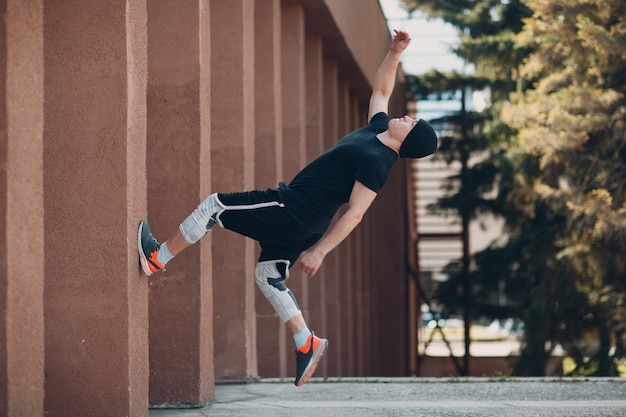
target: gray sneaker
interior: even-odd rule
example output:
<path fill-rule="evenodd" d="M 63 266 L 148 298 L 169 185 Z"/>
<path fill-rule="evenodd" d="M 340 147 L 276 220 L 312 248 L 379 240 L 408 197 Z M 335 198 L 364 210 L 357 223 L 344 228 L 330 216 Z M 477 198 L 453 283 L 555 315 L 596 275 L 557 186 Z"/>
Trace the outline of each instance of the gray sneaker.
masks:
<path fill-rule="evenodd" d="M 142 220 L 139 225 L 138 232 L 138 249 L 141 266 L 145 274 L 149 276 L 157 272 L 166 270 L 163 265 L 157 261 L 157 256 L 161 245 L 153 236 L 146 220 Z"/>
<path fill-rule="evenodd" d="M 301 386 L 312 376 L 316 369 L 320 360 L 325 353 L 328 347 L 328 340 L 317 337 L 312 332 L 307 343 L 303 348 L 296 350 L 296 371 L 295 386 Z"/>

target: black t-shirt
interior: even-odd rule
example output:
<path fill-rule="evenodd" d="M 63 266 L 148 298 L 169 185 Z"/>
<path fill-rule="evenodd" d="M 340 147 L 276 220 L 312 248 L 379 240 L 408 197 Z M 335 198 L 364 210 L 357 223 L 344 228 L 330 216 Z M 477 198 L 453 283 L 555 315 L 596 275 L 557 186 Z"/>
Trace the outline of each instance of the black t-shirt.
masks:
<path fill-rule="evenodd" d="M 369 124 L 344 136 L 337 144 L 314 160 L 295 176 L 289 185 L 280 184 L 280 193 L 287 209 L 299 224 L 314 233 L 324 233 L 328 228 L 335 214 L 341 205 L 348 202 L 356 179 L 374 192 L 378 193 L 387 180 L 390 171 L 398 158 L 396 152 L 379 141 L 376 135 L 387 130 L 389 118 L 386 113 L 380 112 L 373 116 Z"/>

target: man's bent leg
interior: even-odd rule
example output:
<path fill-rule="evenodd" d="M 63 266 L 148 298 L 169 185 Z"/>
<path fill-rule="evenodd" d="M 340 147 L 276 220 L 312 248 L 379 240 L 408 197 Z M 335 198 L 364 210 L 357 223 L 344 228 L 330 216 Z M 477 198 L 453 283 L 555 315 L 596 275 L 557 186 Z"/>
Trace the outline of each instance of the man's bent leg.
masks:
<path fill-rule="evenodd" d="M 285 322 L 292 333 L 297 347 L 296 354 L 296 369 L 295 386 L 301 386 L 312 376 L 320 360 L 327 350 L 328 341 L 314 335 L 308 328 L 292 292 L 284 285 L 284 281 L 288 279 L 290 262 L 286 260 L 275 260 L 271 261 L 262 261 L 258 263 L 255 273 L 255 281 L 265 296 L 270 302 L 281 319 Z"/>
<path fill-rule="evenodd" d="M 172 236 L 165 243 L 161 244 L 155 239 L 150 231 L 147 221 L 141 221 L 139 226 L 138 235 L 138 247 L 142 269 L 149 276 L 156 272 L 165 270 L 165 265 L 172 259 L 187 247 L 201 239 L 215 223 L 217 215 L 225 209 L 215 193 L 208 197 L 181 223 L 177 232 Z"/>

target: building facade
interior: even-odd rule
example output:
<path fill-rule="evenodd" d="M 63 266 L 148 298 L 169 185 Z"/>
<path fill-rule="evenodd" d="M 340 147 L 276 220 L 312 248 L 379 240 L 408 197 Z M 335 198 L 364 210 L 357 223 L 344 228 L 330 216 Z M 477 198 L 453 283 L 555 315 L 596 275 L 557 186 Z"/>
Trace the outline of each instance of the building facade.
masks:
<path fill-rule="evenodd" d="M 365 123 L 372 79 L 391 41 L 385 20 L 377 0 L 0 0 L 0 59 L 0 106 L 0 353 L 0 416 L 147 416 L 149 406 L 175 407 L 204 405 L 213 399 L 215 384 L 266 377 L 294 377 L 293 340 L 255 286 L 253 276 L 258 249 L 253 241 L 217 228 L 169 264 L 166 272 L 146 278 L 139 268 L 136 237 L 139 220 L 147 218 L 156 237 L 164 242 L 188 213 L 210 193 L 276 187 L 348 132 Z M 289 282 L 312 329 L 330 340 L 330 349 L 315 376 L 402 376 L 411 373 L 412 362 L 410 281 L 407 277 L 407 166 L 401 160 L 359 228 L 326 259 L 318 274 L 309 280 L 293 268 Z M 401 116 L 405 113 L 400 72 L 390 114 Z"/>

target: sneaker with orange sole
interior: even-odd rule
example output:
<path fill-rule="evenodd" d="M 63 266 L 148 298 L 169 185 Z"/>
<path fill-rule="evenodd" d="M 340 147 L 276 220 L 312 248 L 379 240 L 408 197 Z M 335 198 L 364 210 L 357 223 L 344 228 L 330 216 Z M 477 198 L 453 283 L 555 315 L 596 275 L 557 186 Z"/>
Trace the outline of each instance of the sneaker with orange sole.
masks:
<path fill-rule="evenodd" d="M 314 373 L 321 359 L 325 353 L 328 347 L 328 340 L 320 338 L 311 333 L 306 345 L 303 348 L 296 350 L 296 371 L 295 386 L 302 386 Z"/>
<path fill-rule="evenodd" d="M 157 256 L 161 245 L 153 236 L 146 220 L 142 220 L 139 225 L 138 232 L 138 249 L 141 266 L 145 274 L 149 276 L 157 272 L 165 270 L 164 265 L 157 261 Z"/>

